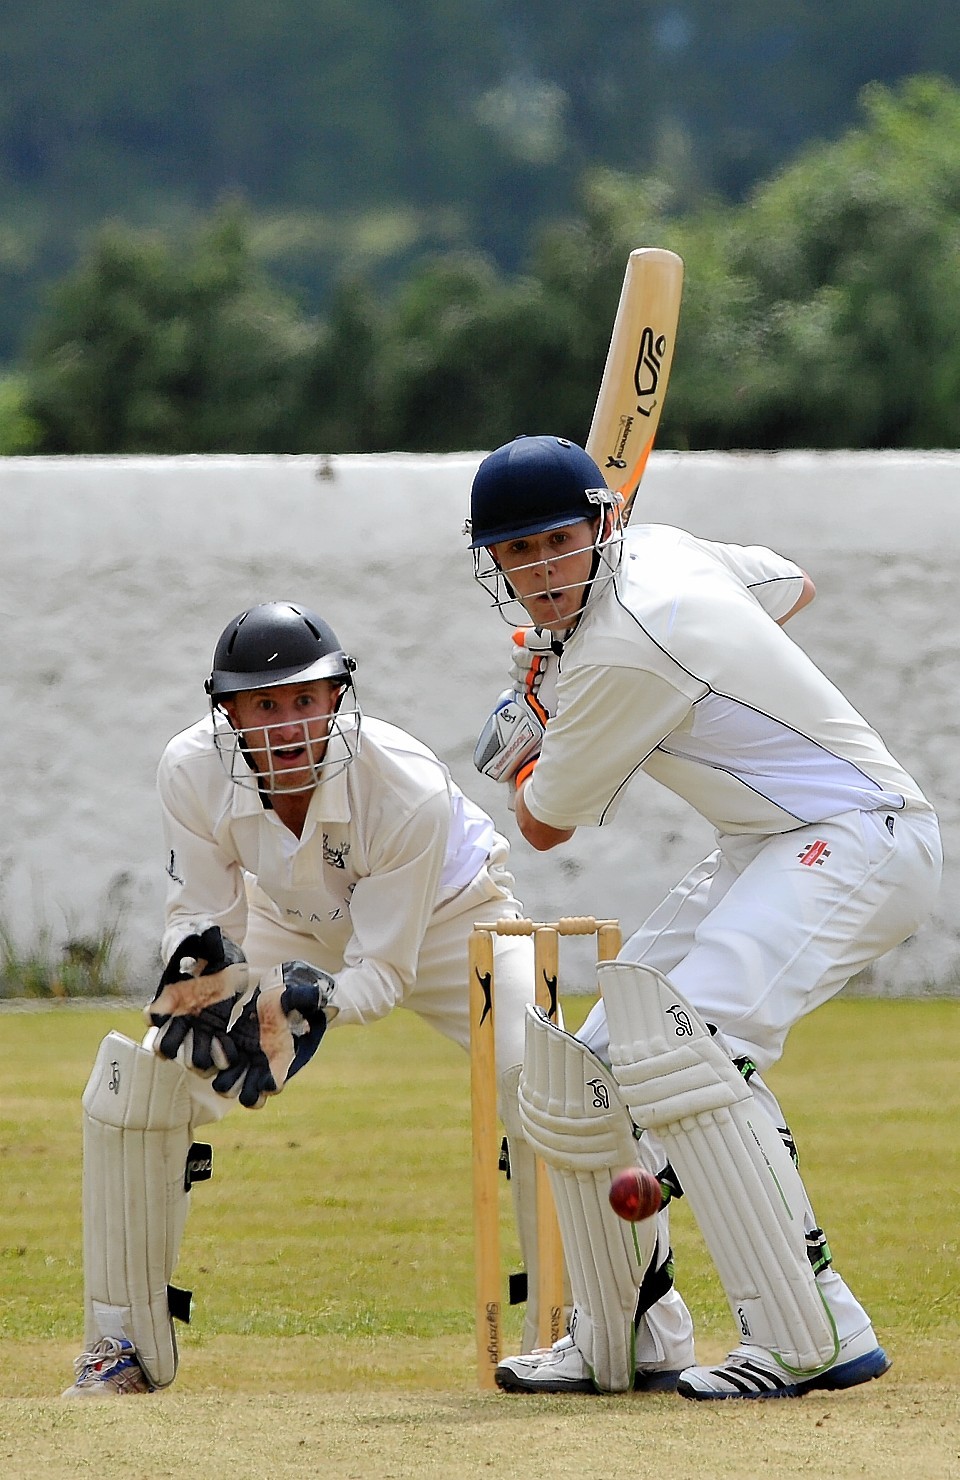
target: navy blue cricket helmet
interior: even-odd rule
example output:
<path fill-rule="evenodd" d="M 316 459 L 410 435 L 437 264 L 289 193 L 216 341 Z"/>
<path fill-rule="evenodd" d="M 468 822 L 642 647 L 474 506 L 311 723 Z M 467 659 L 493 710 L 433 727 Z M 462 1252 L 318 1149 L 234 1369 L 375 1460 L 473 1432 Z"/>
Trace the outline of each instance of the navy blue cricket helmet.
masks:
<path fill-rule="evenodd" d="M 602 505 L 616 501 L 595 461 L 579 446 L 563 437 L 545 436 L 519 436 L 489 454 L 479 465 L 471 490 L 470 548 L 474 550 L 508 540 L 551 530 L 584 519 L 596 518 Z"/>

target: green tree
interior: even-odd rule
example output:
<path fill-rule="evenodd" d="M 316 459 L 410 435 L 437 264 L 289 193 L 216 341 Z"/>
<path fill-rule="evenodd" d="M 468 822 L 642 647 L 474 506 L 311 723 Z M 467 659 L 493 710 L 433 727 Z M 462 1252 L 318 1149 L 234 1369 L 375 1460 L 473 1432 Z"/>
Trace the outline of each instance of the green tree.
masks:
<path fill-rule="evenodd" d="M 716 384 L 706 399 L 711 413 L 705 423 L 689 400 L 684 410 L 689 446 L 954 447 L 960 438 L 960 224 L 960 92 L 942 80 L 916 77 L 897 91 L 871 86 L 862 96 L 864 123 L 835 144 L 806 151 L 795 164 L 755 192 L 746 206 L 715 223 L 713 243 L 722 247 L 728 301 L 714 300 L 715 319 L 697 342 L 696 357 L 711 363 Z M 691 250 L 690 278 L 709 275 Z M 676 382 L 701 373 L 684 358 Z"/>
<path fill-rule="evenodd" d="M 282 449 L 311 339 L 295 308 L 265 280 L 250 258 L 245 220 L 235 208 L 225 208 L 180 252 L 163 239 L 112 226 L 101 233 L 77 271 L 59 287 L 29 355 L 26 412 L 39 428 L 38 450 L 46 453 L 219 451 L 252 452 Z"/>
<path fill-rule="evenodd" d="M 420 263 L 388 294 L 357 271 L 341 284 L 323 321 L 310 323 L 255 263 L 243 213 L 225 208 L 183 245 L 114 228 L 102 235 L 51 305 L 28 363 L 17 408 L 41 452 L 482 450 L 523 431 L 555 429 L 583 441 L 588 431 L 628 252 L 638 244 L 671 246 L 687 264 L 674 373 L 657 442 L 661 448 L 922 447 L 958 445 L 960 419 L 960 91 L 941 79 L 917 78 L 895 91 L 873 86 L 862 97 L 862 124 L 834 144 L 812 148 L 738 207 L 712 200 L 690 213 L 683 194 L 662 181 L 597 170 L 583 179 L 576 215 L 541 231 L 525 273 L 509 276 L 481 253 L 448 253 Z"/>

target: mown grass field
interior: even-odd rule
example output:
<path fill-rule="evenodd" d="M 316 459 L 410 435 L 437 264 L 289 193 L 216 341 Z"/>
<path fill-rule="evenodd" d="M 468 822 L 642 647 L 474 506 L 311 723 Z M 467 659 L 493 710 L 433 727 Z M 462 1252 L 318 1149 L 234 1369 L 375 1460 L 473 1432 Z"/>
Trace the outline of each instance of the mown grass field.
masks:
<path fill-rule="evenodd" d="M 196 1188 L 176 1282 L 195 1291 L 194 1322 L 180 1331 L 181 1375 L 167 1393 L 125 1403 L 72 1405 L 58 1401 L 82 1339 L 79 1098 L 100 1038 L 111 1027 L 139 1037 L 142 1020 L 128 1009 L 0 1013 L 0 1475 L 6 1477 L 243 1475 L 368 1477 L 650 1475 L 707 1480 L 753 1475 L 941 1479 L 960 1473 L 960 1188 L 958 1184 L 960 1001 L 848 1001 L 831 1003 L 794 1031 L 784 1061 L 771 1077 L 800 1144 L 803 1169 L 839 1265 L 870 1309 L 895 1367 L 882 1381 L 848 1393 L 777 1403 L 698 1405 L 672 1397 L 520 1398 L 475 1391 L 467 1060 L 405 1012 L 371 1028 L 330 1033 L 311 1068 L 261 1112 L 234 1111 L 208 1133 L 215 1146 L 215 1179 Z M 732 1341 L 732 1320 L 685 1205 L 674 1217 L 679 1283 L 698 1321 L 700 1359 L 715 1360 Z M 503 1189 L 503 1241 L 508 1260 L 516 1256 Z M 564 1004 L 568 1025 L 577 1025 L 587 1004 L 577 997 Z"/>

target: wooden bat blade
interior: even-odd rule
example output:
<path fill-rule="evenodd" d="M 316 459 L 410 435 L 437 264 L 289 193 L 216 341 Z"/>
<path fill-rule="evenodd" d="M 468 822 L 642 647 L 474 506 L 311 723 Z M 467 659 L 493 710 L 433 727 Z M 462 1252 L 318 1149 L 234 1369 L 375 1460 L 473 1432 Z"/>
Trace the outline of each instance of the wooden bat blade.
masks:
<path fill-rule="evenodd" d="M 622 516 L 626 524 L 657 432 L 674 352 L 683 282 L 683 261 L 677 254 L 662 248 L 639 248 L 630 253 L 586 449 L 602 470 L 609 485 L 621 493 L 624 500 Z"/>

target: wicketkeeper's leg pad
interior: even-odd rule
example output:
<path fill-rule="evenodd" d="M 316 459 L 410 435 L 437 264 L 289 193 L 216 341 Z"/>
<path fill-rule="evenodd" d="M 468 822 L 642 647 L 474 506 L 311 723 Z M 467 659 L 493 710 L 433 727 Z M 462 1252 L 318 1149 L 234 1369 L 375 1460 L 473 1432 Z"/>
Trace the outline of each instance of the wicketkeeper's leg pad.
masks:
<path fill-rule="evenodd" d="M 178 1362 L 168 1286 L 176 1262 L 188 1208 L 191 1174 L 191 1106 L 187 1072 L 178 1062 L 165 1060 L 113 1031 L 102 1042 L 83 1097 L 83 1210 L 87 1348 L 106 1335 L 130 1340 L 152 1386 L 167 1387 L 175 1378 Z M 194 1167 L 194 1181 L 209 1175 L 209 1162 Z M 177 1311 L 186 1318 L 190 1297 L 176 1291 L 187 1308 Z"/>
<path fill-rule="evenodd" d="M 661 973 L 639 964 L 618 961 L 600 964 L 598 976 L 607 1016 L 613 1074 L 634 1122 L 642 1130 L 655 1130 L 686 1194 L 723 1284 L 743 1340 L 769 1349 L 787 1369 L 809 1371 L 833 1363 L 838 1351 L 835 1324 L 819 1292 L 806 1247 L 804 1215 L 808 1203 L 799 1174 L 772 1122 L 706 1024 Z"/>
<path fill-rule="evenodd" d="M 574 1304 L 570 1330 L 600 1391 L 627 1391 L 633 1387 L 635 1368 L 635 1322 L 640 1288 L 655 1253 L 657 1241 L 656 1219 L 630 1224 L 618 1218 L 609 1205 L 609 1190 L 614 1172 L 639 1161 L 634 1128 L 610 1070 L 583 1044 L 551 1023 L 537 1008 L 527 1007 L 524 1065 L 519 1088 L 520 1117 L 526 1139 L 546 1164 L 557 1209 Z"/>

